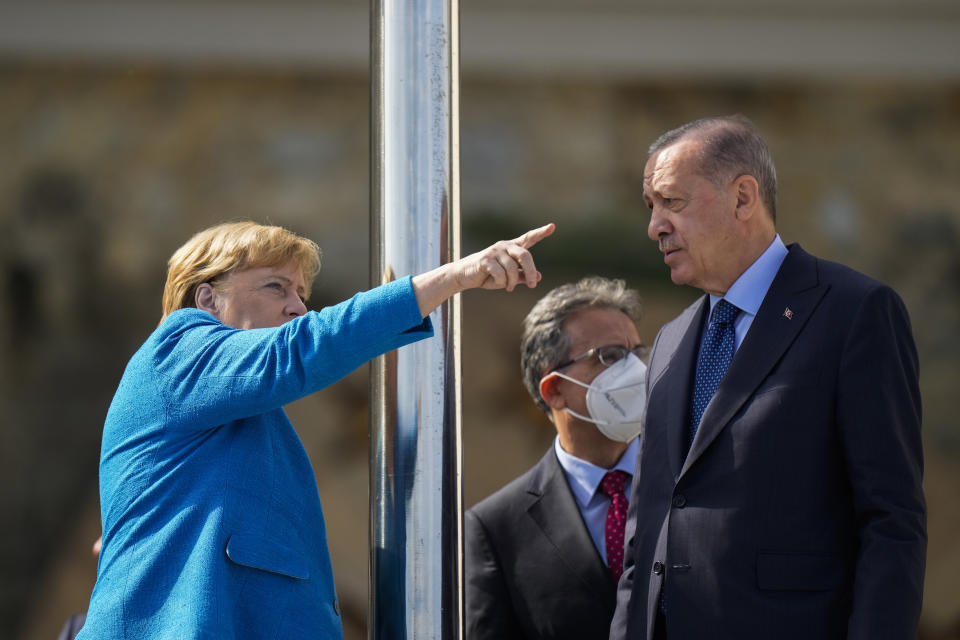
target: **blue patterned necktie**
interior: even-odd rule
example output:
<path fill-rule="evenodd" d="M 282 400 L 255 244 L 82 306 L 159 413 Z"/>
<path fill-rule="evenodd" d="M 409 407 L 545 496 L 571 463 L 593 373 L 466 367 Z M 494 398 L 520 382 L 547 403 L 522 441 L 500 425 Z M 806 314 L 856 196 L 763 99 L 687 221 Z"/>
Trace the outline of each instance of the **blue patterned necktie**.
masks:
<path fill-rule="evenodd" d="M 736 342 L 734 324 L 740 309 L 722 298 L 713 309 L 705 337 L 698 358 L 692 407 L 690 430 L 691 445 L 698 429 L 703 412 L 713 396 L 733 357 Z"/>

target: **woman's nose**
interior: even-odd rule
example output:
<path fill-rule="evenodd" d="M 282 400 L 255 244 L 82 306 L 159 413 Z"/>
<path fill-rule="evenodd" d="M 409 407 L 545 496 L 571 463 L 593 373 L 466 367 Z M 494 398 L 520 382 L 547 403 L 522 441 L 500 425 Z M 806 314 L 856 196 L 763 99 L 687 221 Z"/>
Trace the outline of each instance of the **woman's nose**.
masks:
<path fill-rule="evenodd" d="M 295 295 L 295 300 L 291 302 L 290 306 L 288 308 L 288 312 L 291 317 L 298 317 L 303 315 L 306 313 L 307 309 L 304 302 L 300 297 Z"/>

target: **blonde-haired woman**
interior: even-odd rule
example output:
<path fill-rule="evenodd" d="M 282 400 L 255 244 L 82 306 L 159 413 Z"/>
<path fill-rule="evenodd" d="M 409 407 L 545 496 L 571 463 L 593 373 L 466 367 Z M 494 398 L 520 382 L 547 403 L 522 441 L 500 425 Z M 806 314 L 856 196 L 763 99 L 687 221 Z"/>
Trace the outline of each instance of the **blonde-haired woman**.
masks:
<path fill-rule="evenodd" d="M 553 232 L 552 223 L 426 273 L 402 278 L 315 313 L 304 306 L 320 264 L 317 244 L 279 227 L 243 222 L 220 225 L 198 233 L 171 257 L 163 299 L 163 321 L 129 362 L 105 420 L 100 467 L 100 484 L 103 537 L 97 580 L 80 640 L 107 638 L 341 638 L 342 633 L 321 507 L 311 465 L 282 406 L 336 381 L 371 358 L 432 335 L 428 312 L 456 293 L 472 288 L 511 289 L 521 283 L 534 288 L 540 278 L 528 249 Z"/>

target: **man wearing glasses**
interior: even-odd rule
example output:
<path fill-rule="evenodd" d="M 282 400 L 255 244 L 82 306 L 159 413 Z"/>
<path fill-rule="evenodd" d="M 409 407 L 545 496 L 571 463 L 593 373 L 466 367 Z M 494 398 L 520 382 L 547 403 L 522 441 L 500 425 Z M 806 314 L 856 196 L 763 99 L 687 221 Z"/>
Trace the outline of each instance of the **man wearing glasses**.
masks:
<path fill-rule="evenodd" d="M 465 513 L 466 639 L 470 640 L 525 638 L 576 639 L 606 637 L 615 607 L 616 585 L 623 568 L 624 528 L 643 408 L 646 371 L 636 325 L 641 311 L 638 293 L 625 287 L 623 281 L 593 277 L 558 287 L 541 299 L 526 316 L 521 344 L 521 366 L 524 382 L 535 403 L 544 411 L 558 432 L 553 446 L 533 468 Z"/>

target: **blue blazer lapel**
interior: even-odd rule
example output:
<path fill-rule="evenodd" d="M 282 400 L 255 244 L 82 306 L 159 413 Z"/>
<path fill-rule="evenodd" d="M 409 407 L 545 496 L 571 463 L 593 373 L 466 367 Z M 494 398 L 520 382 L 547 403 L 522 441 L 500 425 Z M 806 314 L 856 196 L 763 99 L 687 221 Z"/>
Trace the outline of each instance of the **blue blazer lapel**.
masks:
<path fill-rule="evenodd" d="M 752 395 L 797 337 L 813 313 L 829 286 L 819 283 L 815 259 L 795 244 L 789 247 L 789 252 L 770 288 L 743 342 L 737 351 L 724 378 L 704 412 L 699 429 L 682 468 L 681 475 L 694 463 Z M 689 395 L 685 400 L 689 406 Z"/>
<path fill-rule="evenodd" d="M 562 563 L 583 582 L 585 589 L 595 595 L 603 603 L 613 602 L 616 586 L 609 571 L 603 562 L 588 532 L 555 453 L 552 448 L 538 465 L 538 472 L 532 479 L 528 492 L 537 497 L 528 508 L 528 513 L 555 548 Z"/>

